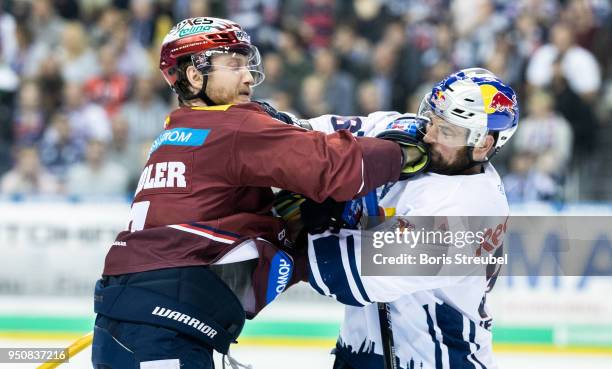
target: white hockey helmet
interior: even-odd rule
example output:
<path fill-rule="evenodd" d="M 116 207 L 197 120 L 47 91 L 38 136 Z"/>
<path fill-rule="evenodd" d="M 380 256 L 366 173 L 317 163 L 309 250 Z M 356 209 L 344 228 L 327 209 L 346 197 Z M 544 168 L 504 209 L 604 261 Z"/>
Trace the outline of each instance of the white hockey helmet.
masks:
<path fill-rule="evenodd" d="M 435 85 L 430 93 L 424 96 L 419 108 L 418 115 L 433 117 L 433 115 L 440 117 L 446 122 L 464 128 L 466 132 L 465 139 L 461 141 L 455 141 L 458 146 L 479 147 L 484 143 L 484 139 L 489 132 L 498 132 L 494 150 L 491 156 L 502 148 L 514 133 L 518 125 L 519 115 L 519 108 L 514 90 L 491 72 L 481 68 L 469 68 L 450 75 Z"/>

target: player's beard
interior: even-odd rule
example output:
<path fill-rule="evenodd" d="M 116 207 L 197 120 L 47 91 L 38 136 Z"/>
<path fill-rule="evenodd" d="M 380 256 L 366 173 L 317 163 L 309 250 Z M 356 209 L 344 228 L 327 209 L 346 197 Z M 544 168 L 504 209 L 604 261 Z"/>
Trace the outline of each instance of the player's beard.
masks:
<path fill-rule="evenodd" d="M 468 152 L 468 147 L 461 147 L 456 153 L 453 159 L 450 160 L 444 159 L 440 153 L 434 150 L 430 150 L 430 163 L 428 171 L 431 172 L 444 175 L 453 175 L 460 174 L 469 167 L 470 163 Z"/>

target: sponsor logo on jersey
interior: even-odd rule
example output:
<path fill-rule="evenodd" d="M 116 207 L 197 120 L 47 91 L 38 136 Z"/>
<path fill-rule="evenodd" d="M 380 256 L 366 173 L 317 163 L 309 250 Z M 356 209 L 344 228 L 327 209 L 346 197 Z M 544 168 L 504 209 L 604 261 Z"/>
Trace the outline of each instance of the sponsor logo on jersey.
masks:
<path fill-rule="evenodd" d="M 156 306 L 151 314 L 157 316 L 175 320 L 175 321 L 180 322 L 189 326 L 201 332 L 210 338 L 214 338 L 217 333 L 218 332 L 203 322 L 195 318 L 183 313 L 166 308 Z"/>
<path fill-rule="evenodd" d="M 149 152 L 150 155 L 162 146 L 166 145 L 181 146 L 199 146 L 203 145 L 210 131 L 209 129 L 174 128 L 174 129 L 167 130 L 161 133 L 154 141 Z"/>
<path fill-rule="evenodd" d="M 278 251 L 271 261 L 268 279 L 268 286 L 266 294 L 266 304 L 270 303 L 273 300 L 281 293 L 284 291 L 292 276 L 293 263 L 288 255 L 281 251 Z"/>

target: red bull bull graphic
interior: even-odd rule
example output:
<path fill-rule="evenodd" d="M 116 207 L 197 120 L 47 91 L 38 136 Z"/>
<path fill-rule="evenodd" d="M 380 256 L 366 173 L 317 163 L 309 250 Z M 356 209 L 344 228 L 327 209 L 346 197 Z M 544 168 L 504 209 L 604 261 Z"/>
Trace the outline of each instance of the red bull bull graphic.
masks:
<path fill-rule="evenodd" d="M 480 85 L 484 106 L 485 112 L 488 114 L 492 114 L 496 112 L 507 112 L 513 116 L 515 113 L 517 104 L 516 95 L 513 95 L 510 97 L 506 95 L 494 86 L 489 84 Z"/>

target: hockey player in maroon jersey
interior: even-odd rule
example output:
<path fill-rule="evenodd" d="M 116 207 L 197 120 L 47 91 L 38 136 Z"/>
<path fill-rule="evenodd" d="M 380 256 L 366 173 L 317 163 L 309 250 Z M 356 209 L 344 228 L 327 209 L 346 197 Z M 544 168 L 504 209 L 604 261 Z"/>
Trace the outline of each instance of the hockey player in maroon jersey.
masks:
<path fill-rule="evenodd" d="M 300 193 L 320 202 L 329 197 L 341 201 L 365 194 L 384 183 L 397 180 L 401 172 L 412 170 L 409 149 L 394 142 L 370 138 L 354 138 L 347 130 L 329 134 L 305 130 L 270 117 L 260 105 L 250 102 L 252 88 L 264 79 L 259 52 L 239 25 L 227 20 L 212 18 L 191 18 L 178 23 L 166 36 L 161 49 L 160 68 L 165 79 L 179 97 L 180 107 L 168 116 L 164 130 L 153 143 L 134 196 L 128 228 L 117 236 L 107 255 L 102 279 L 96 284 L 95 301 L 96 320 L 92 356 L 95 369 L 156 368 L 188 369 L 213 368 L 212 349 L 225 354 L 241 332 L 245 318 L 252 318 L 288 286 L 304 278 L 303 264 L 293 259 L 282 220 L 272 216 L 273 186 Z"/>

